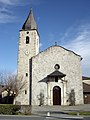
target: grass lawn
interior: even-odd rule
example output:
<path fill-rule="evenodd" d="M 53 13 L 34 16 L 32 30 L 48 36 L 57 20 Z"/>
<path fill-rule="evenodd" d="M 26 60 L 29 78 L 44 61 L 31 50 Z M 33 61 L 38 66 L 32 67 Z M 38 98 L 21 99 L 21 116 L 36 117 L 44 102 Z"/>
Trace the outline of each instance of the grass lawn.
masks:
<path fill-rule="evenodd" d="M 90 111 L 79 111 L 75 112 L 71 112 L 67 114 L 71 115 L 90 115 Z"/>

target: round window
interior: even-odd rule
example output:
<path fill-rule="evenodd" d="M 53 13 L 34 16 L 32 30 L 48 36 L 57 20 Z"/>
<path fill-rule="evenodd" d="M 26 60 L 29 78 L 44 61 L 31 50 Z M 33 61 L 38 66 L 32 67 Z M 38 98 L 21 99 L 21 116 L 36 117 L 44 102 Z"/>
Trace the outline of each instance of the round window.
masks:
<path fill-rule="evenodd" d="M 58 64 L 57 64 L 53 67 L 57 70 L 61 69 L 60 68 L 60 65 Z"/>

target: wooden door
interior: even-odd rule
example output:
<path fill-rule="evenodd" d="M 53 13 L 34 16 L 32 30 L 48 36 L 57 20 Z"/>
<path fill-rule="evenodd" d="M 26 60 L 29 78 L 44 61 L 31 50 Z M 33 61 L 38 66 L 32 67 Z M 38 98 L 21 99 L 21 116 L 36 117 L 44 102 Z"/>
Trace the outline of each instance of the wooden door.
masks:
<path fill-rule="evenodd" d="M 61 105 L 61 88 L 59 86 L 55 86 L 53 89 L 53 105 Z"/>
<path fill-rule="evenodd" d="M 90 94 L 84 94 L 84 104 L 90 104 Z"/>

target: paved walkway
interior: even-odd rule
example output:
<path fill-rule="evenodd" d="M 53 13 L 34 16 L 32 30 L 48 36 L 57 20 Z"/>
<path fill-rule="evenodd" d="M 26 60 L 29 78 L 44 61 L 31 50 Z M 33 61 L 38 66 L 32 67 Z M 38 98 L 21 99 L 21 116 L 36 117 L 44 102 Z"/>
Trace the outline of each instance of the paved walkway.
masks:
<path fill-rule="evenodd" d="M 55 117 L 60 118 L 58 117 L 63 118 L 75 118 L 82 119 L 82 116 L 79 116 L 78 113 L 80 111 L 90 111 L 90 104 L 83 104 L 85 105 L 71 106 L 33 106 L 32 109 L 32 114 L 39 116 L 48 116 Z M 69 112 L 75 112 L 73 111 L 77 112 L 77 116 L 73 116 L 66 114 Z"/>

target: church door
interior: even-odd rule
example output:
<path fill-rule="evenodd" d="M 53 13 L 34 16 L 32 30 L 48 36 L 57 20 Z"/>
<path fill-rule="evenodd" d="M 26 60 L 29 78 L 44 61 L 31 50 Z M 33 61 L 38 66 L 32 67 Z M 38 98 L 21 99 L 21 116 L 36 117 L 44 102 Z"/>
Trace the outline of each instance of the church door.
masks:
<path fill-rule="evenodd" d="M 55 86 L 53 89 L 53 105 L 61 105 L 61 88 L 59 86 Z"/>

